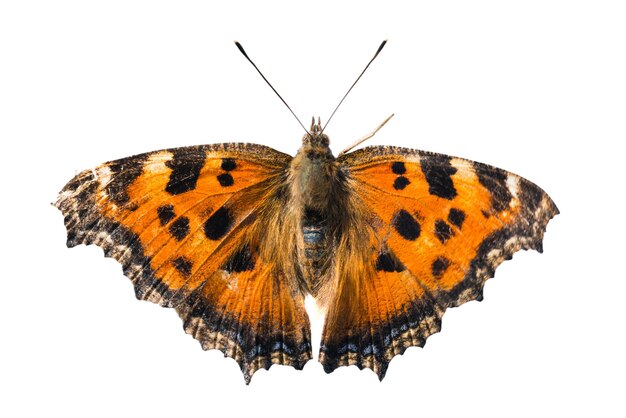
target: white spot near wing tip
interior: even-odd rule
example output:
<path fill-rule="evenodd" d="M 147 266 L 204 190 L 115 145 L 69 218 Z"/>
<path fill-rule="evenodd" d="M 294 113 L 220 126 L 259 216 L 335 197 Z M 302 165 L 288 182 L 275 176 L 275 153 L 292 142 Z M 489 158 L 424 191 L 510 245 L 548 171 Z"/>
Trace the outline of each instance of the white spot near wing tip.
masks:
<path fill-rule="evenodd" d="M 104 165 L 98 167 L 94 170 L 94 174 L 95 178 L 99 180 L 99 184 L 101 187 L 105 185 L 110 184 L 109 183 L 111 179 L 111 170 L 108 166 Z"/>
<path fill-rule="evenodd" d="M 508 173 L 506 181 L 507 187 L 509 191 L 514 198 L 510 200 L 509 205 L 512 209 L 519 205 L 518 193 L 519 181 L 519 177 L 515 175 Z"/>
<path fill-rule="evenodd" d="M 474 175 L 474 172 L 473 168 L 468 169 L 468 161 L 458 158 L 452 158 L 450 161 L 450 165 L 458 170 L 456 174 L 455 172 L 455 177 L 470 176 Z"/>
<path fill-rule="evenodd" d="M 166 171 L 171 170 L 166 166 L 166 162 L 170 161 L 173 157 L 172 153 L 168 151 L 162 151 L 151 154 L 147 160 L 144 166 L 144 171 L 152 173 L 157 173 Z"/>
<path fill-rule="evenodd" d="M 518 189 L 519 179 L 516 175 L 508 174 L 507 175 L 507 179 L 506 181 L 507 187 L 510 193 L 516 198 L 518 197 Z"/>

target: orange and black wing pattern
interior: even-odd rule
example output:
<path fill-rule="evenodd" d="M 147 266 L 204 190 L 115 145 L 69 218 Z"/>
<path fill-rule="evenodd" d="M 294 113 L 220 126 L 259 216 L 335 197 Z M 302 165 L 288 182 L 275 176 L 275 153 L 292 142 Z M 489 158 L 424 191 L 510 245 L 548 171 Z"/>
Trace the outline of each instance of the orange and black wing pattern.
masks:
<path fill-rule="evenodd" d="M 311 357 L 309 321 L 304 307 L 303 296 L 274 267 L 271 260 L 262 259 L 259 249 L 263 244 L 262 219 L 270 219 L 284 204 L 281 197 L 290 156 L 260 145 L 242 144 L 217 144 L 156 151 L 106 163 L 78 174 L 61 191 L 56 205 L 63 213 L 68 234 L 67 245 L 95 244 L 103 248 L 105 255 L 120 261 L 125 275 L 133 282 L 137 298 L 175 309 L 183 320 L 185 330 L 200 342 L 204 349 L 217 349 L 238 362 L 248 383 L 256 370 L 283 363 L 301 369 Z"/>
<path fill-rule="evenodd" d="M 481 300 L 483 287 L 487 279 L 493 277 L 496 267 L 520 249 L 542 250 L 542 239 L 548 221 L 559 211 L 548 195 L 536 185 L 516 175 L 491 166 L 445 155 L 394 147 L 368 147 L 340 157 L 339 161 L 346 173 L 349 188 L 362 202 L 367 226 L 362 229 L 361 236 L 370 243 L 369 272 L 361 277 L 342 277 L 334 303 L 329 308 L 319 358 L 328 373 L 342 365 L 355 365 L 372 369 L 383 379 L 390 360 L 410 346 L 423 346 L 428 336 L 440 330 L 442 316 L 445 310 L 472 300 Z M 350 291 L 341 291 L 342 286 L 348 286 Z"/>

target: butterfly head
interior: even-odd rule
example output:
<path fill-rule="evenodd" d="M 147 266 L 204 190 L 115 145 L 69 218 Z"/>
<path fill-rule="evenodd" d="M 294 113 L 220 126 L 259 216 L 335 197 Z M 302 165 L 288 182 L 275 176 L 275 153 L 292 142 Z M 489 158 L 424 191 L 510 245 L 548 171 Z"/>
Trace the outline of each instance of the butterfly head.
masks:
<path fill-rule="evenodd" d="M 302 141 L 303 149 L 314 149 L 327 150 L 329 146 L 329 139 L 327 135 L 323 133 L 323 129 L 319 116 L 316 122 L 313 116 L 310 129 L 304 136 Z"/>

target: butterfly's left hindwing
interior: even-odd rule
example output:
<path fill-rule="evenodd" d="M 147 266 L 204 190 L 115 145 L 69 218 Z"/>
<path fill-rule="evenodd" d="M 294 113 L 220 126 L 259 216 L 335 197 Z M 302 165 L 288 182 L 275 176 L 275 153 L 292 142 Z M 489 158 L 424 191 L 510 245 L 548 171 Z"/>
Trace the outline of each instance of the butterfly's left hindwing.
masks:
<path fill-rule="evenodd" d="M 327 373 L 342 365 L 354 365 L 371 368 L 383 379 L 390 359 L 411 346 L 423 346 L 427 337 L 440 330 L 442 316 L 445 310 L 471 300 L 481 300 L 484 282 L 494 275 L 495 267 L 521 249 L 542 250 L 542 239 L 547 223 L 558 211 L 549 196 L 534 184 L 516 175 L 494 167 L 444 155 L 394 147 L 368 147 L 340 157 L 339 162 L 346 174 L 348 189 L 363 203 L 361 238 L 369 243 L 369 273 L 355 277 L 347 276 L 340 279 L 335 299 L 329 307 L 319 358 Z"/>
<path fill-rule="evenodd" d="M 158 151 L 110 162 L 78 174 L 61 192 L 56 205 L 63 213 L 68 234 L 67 245 L 95 244 L 103 248 L 106 256 L 113 257 L 122 264 L 124 273 L 132 280 L 138 298 L 176 309 L 184 322 L 185 330 L 199 340 L 204 349 L 219 349 L 239 363 L 247 382 L 256 370 L 275 364 L 291 365 L 299 369 L 311 358 L 309 322 L 304 307 L 303 298 L 292 278 L 282 277 L 271 260 L 261 258 L 259 254 L 271 225 L 264 224 L 264 220 L 275 219 L 284 207 L 281 197 L 290 156 L 263 146 L 246 144 L 219 144 Z"/>

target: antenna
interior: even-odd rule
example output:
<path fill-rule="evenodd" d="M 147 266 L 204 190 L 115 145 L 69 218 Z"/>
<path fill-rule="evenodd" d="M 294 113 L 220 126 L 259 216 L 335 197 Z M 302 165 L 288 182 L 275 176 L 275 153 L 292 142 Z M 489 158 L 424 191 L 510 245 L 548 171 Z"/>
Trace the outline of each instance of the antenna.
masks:
<path fill-rule="evenodd" d="M 360 79 L 371 64 L 379 54 L 387 42 L 385 39 L 380 45 L 374 55 L 354 82 L 345 94 L 328 119 L 321 132 L 323 132 L 325 128 L 329 123 L 332 118 L 345 99 L 352 89 Z"/>
<path fill-rule="evenodd" d="M 238 41 L 235 41 L 235 44 L 239 50 L 244 56 L 247 59 L 260 75 L 263 79 L 280 99 L 285 105 L 288 109 L 305 131 L 306 133 L 310 135 L 309 131 L 305 127 L 290 107 L 282 97 L 267 79 L 255 64 L 249 57 L 242 46 Z"/>

